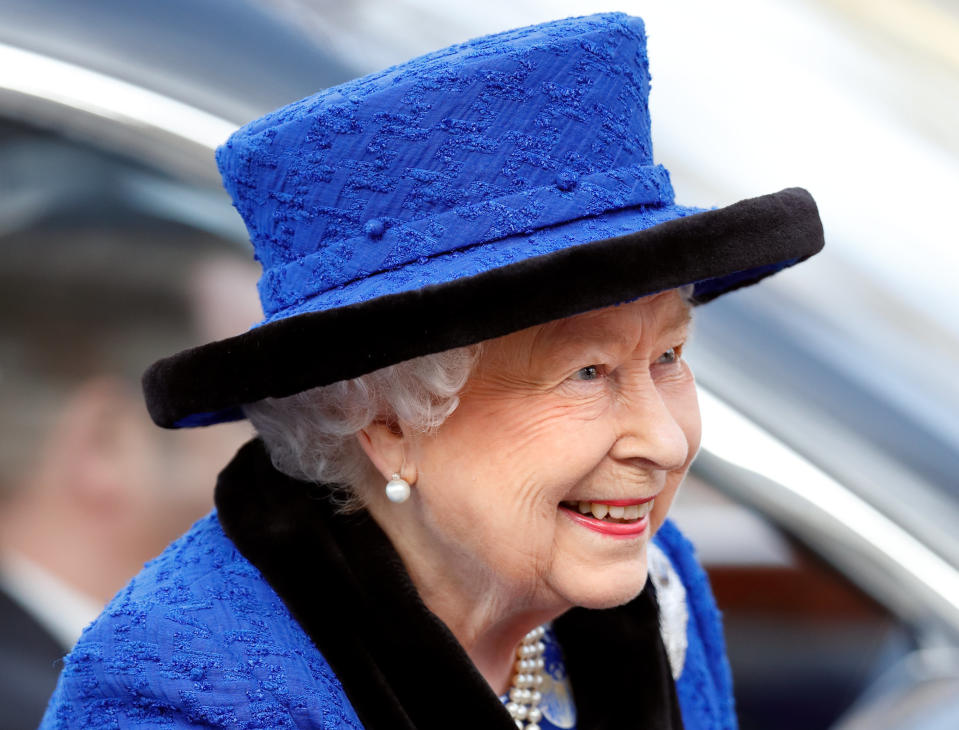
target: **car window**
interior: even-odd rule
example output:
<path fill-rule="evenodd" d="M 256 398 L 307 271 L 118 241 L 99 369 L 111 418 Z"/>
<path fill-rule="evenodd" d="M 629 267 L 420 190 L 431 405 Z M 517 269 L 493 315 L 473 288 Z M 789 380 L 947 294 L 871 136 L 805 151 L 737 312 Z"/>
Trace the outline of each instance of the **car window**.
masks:
<path fill-rule="evenodd" d="M 882 675 L 917 648 L 913 629 L 864 592 L 848 578 L 762 514 L 722 494 L 695 465 L 678 496 L 672 514 L 678 525 L 692 540 L 707 571 L 723 616 L 741 730 L 809 730 L 830 728 Z"/>

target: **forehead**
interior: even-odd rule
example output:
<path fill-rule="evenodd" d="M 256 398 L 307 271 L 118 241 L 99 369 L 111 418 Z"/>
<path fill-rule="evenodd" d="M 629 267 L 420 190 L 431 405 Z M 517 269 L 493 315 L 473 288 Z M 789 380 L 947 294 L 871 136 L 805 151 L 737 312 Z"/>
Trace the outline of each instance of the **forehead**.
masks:
<path fill-rule="evenodd" d="M 675 289 L 627 303 L 589 312 L 548 323 L 540 327 L 536 339 L 545 343 L 563 343 L 569 341 L 607 341 L 611 344 L 634 345 L 642 338 L 653 337 L 686 327 L 691 319 L 691 308 Z"/>
<path fill-rule="evenodd" d="M 530 328 L 487 343 L 483 359 L 488 362 L 502 360 L 514 361 L 518 359 L 531 362 L 556 355 L 568 350 L 593 346 L 606 350 L 633 349 L 645 342 L 653 343 L 662 336 L 685 329 L 691 319 L 691 307 L 675 289 L 627 303 L 588 312 Z"/>

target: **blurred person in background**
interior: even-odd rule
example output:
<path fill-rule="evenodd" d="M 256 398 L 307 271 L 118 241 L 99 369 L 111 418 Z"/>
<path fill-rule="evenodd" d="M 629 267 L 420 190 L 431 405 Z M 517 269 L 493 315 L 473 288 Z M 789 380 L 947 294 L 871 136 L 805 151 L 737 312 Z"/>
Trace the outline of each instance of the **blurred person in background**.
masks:
<path fill-rule="evenodd" d="M 149 421 L 140 396 L 139 377 L 147 363 L 172 348 L 240 332 L 260 316 L 251 288 L 256 267 L 231 255 L 226 244 L 195 232 L 165 231 L 162 226 L 109 229 L 89 223 L 25 231 L 0 240 L 0 564 L 0 729 L 36 727 L 61 667 L 60 659 L 110 598 L 152 557 L 212 506 L 212 484 L 217 471 L 247 435 L 247 429 L 233 424 L 189 436 L 157 430 Z"/>

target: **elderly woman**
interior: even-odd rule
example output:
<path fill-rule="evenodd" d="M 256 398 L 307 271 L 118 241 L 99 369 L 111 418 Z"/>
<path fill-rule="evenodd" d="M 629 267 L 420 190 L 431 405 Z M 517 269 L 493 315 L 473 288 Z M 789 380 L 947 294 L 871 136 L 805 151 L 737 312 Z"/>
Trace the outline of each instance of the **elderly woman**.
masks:
<path fill-rule="evenodd" d="M 217 511 L 193 527 L 120 593 L 67 658 L 44 727 L 417 728 L 731 728 L 735 720 L 718 618 L 703 573 L 666 514 L 700 442 L 700 424 L 693 376 L 683 358 L 692 307 L 815 254 L 822 244 L 821 225 L 808 193 L 791 189 L 708 212 L 675 205 L 666 169 L 652 164 L 644 32 L 640 20 L 612 14 L 561 21 L 477 39 L 304 99 L 243 127 L 218 151 L 218 164 L 264 268 L 259 288 L 266 320 L 249 332 L 159 361 L 144 378 L 148 404 L 159 425 L 185 428 L 248 416 L 260 434 L 224 469 L 216 489 Z"/>

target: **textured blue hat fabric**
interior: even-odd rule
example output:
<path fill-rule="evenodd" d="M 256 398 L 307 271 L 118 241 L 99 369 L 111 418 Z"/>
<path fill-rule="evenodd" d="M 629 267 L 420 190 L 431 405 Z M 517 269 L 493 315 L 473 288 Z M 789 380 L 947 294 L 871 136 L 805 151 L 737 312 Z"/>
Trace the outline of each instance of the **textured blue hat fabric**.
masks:
<path fill-rule="evenodd" d="M 562 20 L 475 39 L 297 101 L 239 129 L 216 153 L 225 186 L 246 224 L 263 273 L 258 287 L 265 314 L 260 331 L 305 315 L 322 332 L 341 312 L 370 311 L 351 323 L 375 330 L 384 314 L 372 304 L 394 297 L 398 327 L 404 306 L 420 307 L 406 315 L 429 319 L 418 294 L 428 292 L 434 306 L 442 306 L 472 286 L 470 297 L 490 295 L 505 282 L 488 274 L 503 272 L 518 293 L 546 267 L 567 278 L 582 269 L 566 252 L 622 238 L 608 253 L 610 265 L 575 284 L 584 288 L 581 302 L 515 301 L 530 314 L 514 320 L 489 311 L 464 311 L 461 320 L 407 332 L 388 355 L 358 352 L 353 344 L 343 355 L 354 367 L 291 379 L 263 359 L 262 348 L 279 346 L 249 339 L 161 361 L 144 379 L 151 413 L 160 425 L 194 425 L 238 416 L 237 404 L 355 376 L 394 362 L 691 282 L 703 301 L 810 256 L 821 244 L 821 229 L 813 201 L 794 192 L 725 216 L 676 205 L 667 169 L 653 162 L 648 97 L 650 82 L 643 21 L 617 13 Z M 223 386 L 221 357 L 229 354 L 242 372 L 231 391 Z M 683 218 L 692 219 L 686 237 L 676 225 L 664 229 L 667 239 L 635 236 Z M 621 277 L 614 254 L 637 268 L 616 285 L 608 277 Z M 767 245 L 748 234 L 758 231 L 774 243 Z M 647 256 L 633 260 L 636 248 Z"/>
<path fill-rule="evenodd" d="M 489 36 L 455 46 L 301 100 L 241 128 L 216 153 L 224 182 L 247 226 L 264 272 L 259 291 L 268 322 L 305 312 L 332 308 L 467 276 L 572 245 L 628 233 L 698 210 L 675 206 L 668 171 L 653 162 L 648 106 L 649 76 L 642 20 L 614 14 L 560 21 Z"/>

